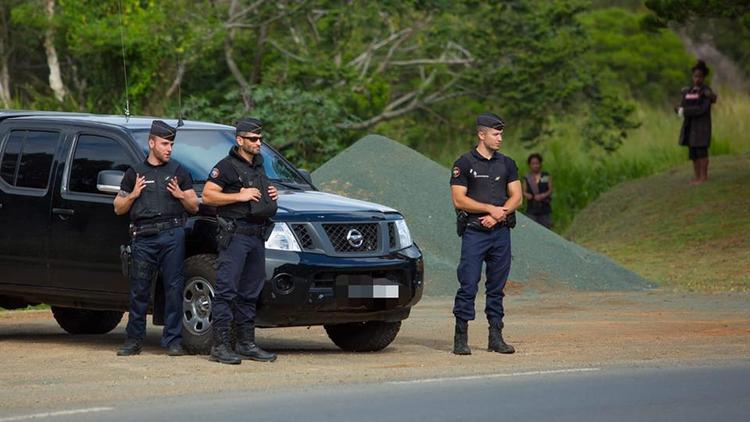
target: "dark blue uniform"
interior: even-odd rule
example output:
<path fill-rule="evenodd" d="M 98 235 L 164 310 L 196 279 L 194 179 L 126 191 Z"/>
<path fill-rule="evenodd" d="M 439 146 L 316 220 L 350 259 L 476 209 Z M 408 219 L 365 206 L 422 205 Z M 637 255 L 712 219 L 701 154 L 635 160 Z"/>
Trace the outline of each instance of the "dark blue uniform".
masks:
<path fill-rule="evenodd" d="M 146 318 L 150 297 L 151 283 L 158 269 L 162 273 L 165 296 L 165 322 L 161 344 L 165 348 L 181 342 L 182 291 L 184 282 L 182 268 L 185 253 L 184 208 L 179 200 L 173 197 L 166 187 L 172 178 L 176 177 L 181 190 L 193 190 L 192 177 L 175 160 L 171 160 L 166 164 L 159 166 L 153 166 L 146 161 L 128 170 L 121 183 L 121 191 L 128 193 L 134 189 L 137 173 L 146 178 L 146 185 L 131 207 L 130 214 L 132 225 L 131 234 L 135 233 L 131 244 L 133 263 L 130 280 L 131 286 L 128 324 L 126 330 L 128 338 L 141 342 L 146 335 Z"/>
<path fill-rule="evenodd" d="M 269 222 L 268 218 L 251 216 L 250 209 L 257 204 L 251 203 L 236 203 L 225 206 L 218 207 L 218 216 L 233 222 L 237 229 L 232 236 L 231 241 L 226 248 L 219 247 L 215 297 L 212 305 L 213 323 L 216 328 L 228 328 L 233 320 L 238 325 L 253 324 L 255 319 L 257 302 L 266 279 L 265 268 L 265 243 L 263 237 L 264 229 Z M 249 163 L 242 158 L 234 147 L 227 156 L 218 163 L 212 171 L 208 180 L 220 186 L 225 193 L 235 193 L 247 186 L 258 188 L 265 197 L 268 185 L 263 166 L 263 157 L 259 154 L 254 156 L 253 162 Z M 234 304 L 234 315 L 231 309 Z"/>
<path fill-rule="evenodd" d="M 460 286 L 455 297 L 453 312 L 457 319 L 468 321 L 475 319 L 475 301 L 483 263 L 486 263 L 486 305 L 485 312 L 491 325 L 501 323 L 504 316 L 503 304 L 504 290 L 511 264 L 511 245 L 510 230 L 508 226 L 500 223 L 489 229 L 483 228 L 478 220 L 482 214 L 470 214 L 468 226 L 462 237 L 461 254 L 457 275 Z M 479 202 L 501 206 L 508 200 L 507 185 L 512 182 L 518 180 L 518 171 L 515 162 L 508 157 L 496 151 L 490 159 L 485 158 L 475 148 L 459 158 L 454 164 L 450 184 L 467 187 L 467 196 Z"/>

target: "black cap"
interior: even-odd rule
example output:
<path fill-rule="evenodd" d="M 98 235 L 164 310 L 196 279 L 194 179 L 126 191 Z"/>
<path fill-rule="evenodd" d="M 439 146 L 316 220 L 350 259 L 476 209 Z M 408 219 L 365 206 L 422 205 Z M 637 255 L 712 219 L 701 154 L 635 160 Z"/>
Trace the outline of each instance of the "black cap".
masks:
<path fill-rule="evenodd" d="M 244 118 L 236 122 L 236 134 L 244 133 L 248 132 L 260 134 L 262 130 L 262 122 L 258 119 L 250 117 L 251 118 Z"/>
<path fill-rule="evenodd" d="M 174 141 L 176 134 L 177 129 L 169 125 L 165 122 L 161 120 L 153 120 L 150 131 L 150 135 L 160 137 L 172 141 Z"/>
<path fill-rule="evenodd" d="M 494 129 L 501 130 L 504 128 L 504 123 L 503 119 L 499 116 L 492 113 L 486 112 L 481 114 L 477 117 L 476 122 L 477 126 L 482 126 Z"/>

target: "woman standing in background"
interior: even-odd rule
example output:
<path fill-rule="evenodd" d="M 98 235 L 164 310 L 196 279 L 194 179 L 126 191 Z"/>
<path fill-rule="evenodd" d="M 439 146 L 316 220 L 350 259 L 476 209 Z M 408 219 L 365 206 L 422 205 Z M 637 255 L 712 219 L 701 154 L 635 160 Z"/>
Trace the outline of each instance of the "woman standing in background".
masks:
<path fill-rule="evenodd" d="M 533 153 L 528 157 L 527 162 L 529 169 L 523 180 L 524 189 L 523 190 L 527 203 L 526 213 L 531 219 L 549 229 L 552 229 L 551 209 L 552 181 L 549 173 L 542 171 L 542 164 L 543 160 L 541 155 L 537 153 Z"/>
<path fill-rule="evenodd" d="M 680 134 L 679 144 L 689 148 L 689 159 L 693 161 L 695 175 L 690 184 L 700 184 L 706 181 L 709 161 L 708 154 L 711 138 L 711 104 L 716 103 L 717 95 L 704 82 L 709 73 L 709 69 L 703 61 L 699 60 L 692 68 L 692 87 L 682 89 L 682 96 L 680 106 L 676 108 L 677 113 L 684 118 Z"/>

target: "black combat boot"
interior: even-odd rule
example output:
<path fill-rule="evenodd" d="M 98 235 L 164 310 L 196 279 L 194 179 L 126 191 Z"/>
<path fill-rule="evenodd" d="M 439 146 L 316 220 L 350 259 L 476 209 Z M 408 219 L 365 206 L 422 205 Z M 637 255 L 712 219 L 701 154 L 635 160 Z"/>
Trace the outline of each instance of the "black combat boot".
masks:
<path fill-rule="evenodd" d="M 513 354 L 515 351 L 514 347 L 506 343 L 503 339 L 502 334 L 502 330 L 504 326 L 503 322 L 495 323 L 491 322 L 489 327 L 488 346 L 488 351 L 495 352 L 503 354 Z"/>
<path fill-rule="evenodd" d="M 230 331 L 229 327 L 223 328 L 213 327 L 213 344 L 210 355 L 210 360 L 226 364 L 241 364 L 241 358 L 233 352 L 230 346 Z"/>
<path fill-rule="evenodd" d="M 141 343 L 139 340 L 131 338 L 127 338 L 125 342 L 121 348 L 117 352 L 117 356 L 127 356 L 136 355 L 141 352 Z"/>
<path fill-rule="evenodd" d="M 236 327 L 237 336 L 236 353 L 243 359 L 247 359 L 264 362 L 272 362 L 277 359 L 277 355 L 262 349 L 255 343 L 255 326 L 251 323 L 240 325 Z"/>
<path fill-rule="evenodd" d="M 457 318 L 455 328 L 453 353 L 457 355 L 471 355 L 471 350 L 468 345 L 468 321 L 462 320 Z"/>

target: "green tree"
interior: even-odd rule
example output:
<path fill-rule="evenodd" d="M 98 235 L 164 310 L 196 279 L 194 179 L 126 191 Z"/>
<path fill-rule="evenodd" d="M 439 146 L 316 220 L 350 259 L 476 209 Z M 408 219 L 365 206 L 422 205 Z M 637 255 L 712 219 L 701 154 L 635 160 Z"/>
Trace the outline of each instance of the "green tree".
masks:
<path fill-rule="evenodd" d="M 675 33 L 667 29 L 658 29 L 654 31 L 645 31 L 640 24 L 643 14 L 619 8 L 610 8 L 584 13 L 579 17 L 590 37 L 592 47 L 586 54 L 586 61 L 597 67 L 599 76 L 606 81 L 606 85 L 615 87 L 625 95 L 653 103 L 662 103 L 673 97 L 686 82 L 686 69 L 690 68 L 694 59 L 686 52 L 681 40 Z"/>

